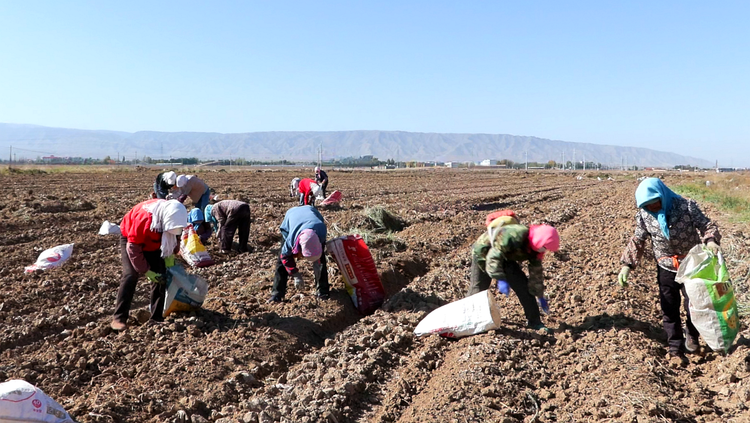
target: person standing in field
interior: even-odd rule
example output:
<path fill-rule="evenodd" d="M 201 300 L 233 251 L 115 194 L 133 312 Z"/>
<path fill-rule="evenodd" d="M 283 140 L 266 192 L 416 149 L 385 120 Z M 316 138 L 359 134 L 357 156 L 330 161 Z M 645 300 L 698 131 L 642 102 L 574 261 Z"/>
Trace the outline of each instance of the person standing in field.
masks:
<path fill-rule="evenodd" d="M 153 187 L 154 191 L 155 198 L 162 199 L 166 199 L 172 189 L 176 183 L 177 176 L 175 172 L 171 171 L 166 171 L 158 174 Z"/>
<path fill-rule="evenodd" d="M 203 212 L 205 212 L 205 207 L 209 204 L 210 196 L 210 189 L 206 183 L 195 175 L 179 175 L 176 179 L 176 184 L 175 195 L 177 195 L 180 202 L 184 202 L 189 197 L 193 203 L 194 207 L 198 208 Z"/>
<path fill-rule="evenodd" d="M 248 251 L 248 242 L 251 223 L 251 214 L 250 207 L 247 203 L 236 200 L 223 200 L 211 205 L 206 206 L 205 221 L 213 226 L 217 226 L 217 229 L 221 252 L 225 253 L 231 250 L 233 238 L 236 231 L 238 231 L 239 243 L 238 249 L 240 253 Z"/>
<path fill-rule="evenodd" d="M 696 352 L 699 348 L 699 333 L 692 323 L 689 311 L 689 302 L 684 286 L 675 281 L 676 272 L 682 260 L 693 246 L 703 243 L 715 254 L 720 251 L 719 243 L 721 238 L 717 225 L 706 217 L 694 200 L 684 198 L 671 191 L 659 178 L 647 178 L 640 183 L 635 192 L 636 205 L 639 209 L 635 217 L 635 232 L 629 241 L 621 258 L 622 267 L 618 276 L 618 282 L 623 287 L 627 287 L 629 274 L 640 262 L 645 249 L 645 240 L 650 237 L 654 258 L 657 265 L 657 281 L 664 329 L 667 335 L 667 342 L 670 356 L 678 359 L 683 363 L 688 362 L 684 352 Z M 683 331 L 680 313 L 681 301 L 687 313 L 686 330 Z"/>
<path fill-rule="evenodd" d="M 319 167 L 315 167 L 315 182 L 320 186 L 322 193 L 323 198 L 326 198 L 327 196 L 326 192 L 328 184 L 328 174 Z"/>
<path fill-rule="evenodd" d="M 552 331 L 542 324 L 539 305 L 545 313 L 549 312 L 548 300 L 544 296 L 544 288 L 542 261 L 544 255 L 547 251 L 556 252 L 559 248 L 559 234 L 555 228 L 547 225 L 533 225 L 529 227 L 519 224 L 517 218 L 513 215 L 499 217 L 488 224 L 488 230 L 480 236 L 473 246 L 470 286 L 466 296 L 473 295 L 489 288 L 492 282 L 496 280 L 498 292 L 508 296 L 512 288 L 523 308 L 528 327 L 535 330 L 543 329 L 548 332 Z M 519 263 L 528 260 L 529 277 L 525 275 Z"/>
<path fill-rule="evenodd" d="M 174 266 L 174 255 L 179 249 L 179 237 L 187 224 L 187 212 L 184 205 L 174 200 L 151 199 L 135 206 L 124 216 L 120 226 L 121 232 L 120 246 L 122 269 L 121 281 L 117 296 L 115 310 L 111 324 L 112 329 L 119 331 L 126 328 L 130 308 L 140 275 L 145 275 L 151 283 L 151 322 L 159 322 L 163 320 L 162 316 L 166 290 L 166 282 L 165 278 L 167 267 Z"/>
<path fill-rule="evenodd" d="M 297 266 L 297 259 L 303 259 L 312 263 L 315 282 L 316 296 L 320 299 L 329 299 L 329 285 L 325 250 L 327 230 L 323 217 L 314 207 L 308 205 L 295 207 L 288 210 L 280 227 L 282 242 L 280 254 L 277 260 L 272 292 L 268 302 L 281 302 L 286 294 L 288 278 L 292 277 L 295 287 L 299 290 L 304 289 L 304 280 Z"/>

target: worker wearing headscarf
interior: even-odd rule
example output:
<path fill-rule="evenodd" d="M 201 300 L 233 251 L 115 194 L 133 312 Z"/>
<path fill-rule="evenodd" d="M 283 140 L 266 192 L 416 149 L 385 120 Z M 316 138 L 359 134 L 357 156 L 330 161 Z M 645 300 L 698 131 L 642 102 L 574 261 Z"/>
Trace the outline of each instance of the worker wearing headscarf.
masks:
<path fill-rule="evenodd" d="M 307 178 L 300 179 L 298 178 L 294 178 L 291 183 L 290 188 L 290 195 L 292 196 L 299 195 L 299 205 L 314 205 L 316 194 L 320 188 L 313 179 Z"/>
<path fill-rule="evenodd" d="M 317 297 L 326 300 L 329 296 L 329 288 L 327 266 L 325 251 L 327 229 L 321 214 L 313 206 L 298 206 L 288 210 L 280 227 L 282 238 L 281 252 L 277 261 L 272 292 L 269 302 L 281 302 L 286 294 L 288 278 L 292 276 L 296 289 L 301 290 L 304 286 L 304 280 L 297 266 L 296 259 L 301 258 L 312 263 Z"/>
<path fill-rule="evenodd" d="M 189 211 L 188 217 L 188 223 L 192 225 L 196 233 L 199 237 L 202 243 L 206 243 L 210 237 L 212 233 L 212 229 L 210 224 L 205 220 L 204 215 L 199 208 L 194 208 Z M 206 206 L 206 215 L 208 212 L 210 206 Z"/>
<path fill-rule="evenodd" d="M 323 198 L 327 197 L 326 193 L 327 187 L 329 182 L 327 173 L 319 167 L 315 167 L 315 183 L 319 185 L 321 189 Z"/>
<path fill-rule="evenodd" d="M 177 176 L 175 172 L 171 171 L 166 171 L 158 174 L 155 181 L 153 189 L 154 189 L 155 198 L 166 199 L 170 192 L 176 183 Z"/>
<path fill-rule="evenodd" d="M 210 189 L 206 183 L 195 175 L 179 175 L 176 179 L 176 186 L 174 194 L 179 198 L 180 202 L 184 202 L 185 199 L 190 198 L 194 206 L 204 212 L 205 212 L 205 207 L 209 204 L 210 196 Z"/>
<path fill-rule="evenodd" d="M 681 295 L 686 312 L 689 307 L 688 298 L 682 285 L 675 282 L 676 272 L 682 260 L 693 246 L 703 243 L 715 254 L 719 251 L 720 234 L 717 225 L 705 216 L 695 201 L 681 197 L 672 191 L 659 178 L 647 178 L 640 183 L 635 192 L 636 205 L 638 209 L 635 218 L 636 228 L 621 257 L 622 268 L 618 276 L 618 281 L 622 287 L 627 287 L 629 274 L 640 262 L 645 249 L 645 240 L 650 237 L 653 251 L 653 256 L 657 264 L 657 279 L 661 306 L 663 314 L 663 322 L 670 354 L 684 360 L 684 351 L 693 352 L 699 348 L 698 338 L 699 334 L 692 322 L 688 311 L 685 334 L 683 332 L 680 314 Z"/>
<path fill-rule="evenodd" d="M 212 224 L 212 227 L 217 227 L 217 232 L 220 243 L 220 248 L 222 252 L 229 252 L 232 248 L 233 239 L 236 231 L 238 234 L 239 242 L 238 249 L 240 253 L 249 251 L 248 244 L 249 235 L 251 224 L 251 212 L 250 207 L 247 203 L 236 200 L 222 200 L 212 205 L 208 205 L 205 212 L 206 222 Z"/>
<path fill-rule="evenodd" d="M 471 282 L 467 296 L 475 294 L 489 288 L 492 280 L 497 281 L 497 289 L 502 294 L 509 295 L 511 289 L 515 292 L 524 310 L 528 326 L 535 330 L 543 329 L 549 331 L 542 322 L 539 305 L 546 314 L 549 310 L 548 302 L 544 295 L 542 260 L 547 251 L 555 252 L 559 249 L 560 239 L 556 228 L 546 225 L 533 225 L 529 227 L 519 224 L 516 216 L 500 216 L 487 224 L 487 229 L 474 244 L 472 257 Z M 528 260 L 529 277 L 525 275 L 519 263 Z"/>
<path fill-rule="evenodd" d="M 126 326 L 129 312 L 139 276 L 144 275 L 152 282 L 151 291 L 151 321 L 163 321 L 162 316 L 166 289 L 165 284 L 166 267 L 174 265 L 174 255 L 179 249 L 178 237 L 187 223 L 187 211 L 182 204 L 174 200 L 153 199 L 141 203 L 132 208 L 124 217 L 120 226 L 122 236 L 120 241 L 122 269 L 121 283 L 118 291 L 115 311 L 111 325 L 114 330 L 123 330 Z"/>

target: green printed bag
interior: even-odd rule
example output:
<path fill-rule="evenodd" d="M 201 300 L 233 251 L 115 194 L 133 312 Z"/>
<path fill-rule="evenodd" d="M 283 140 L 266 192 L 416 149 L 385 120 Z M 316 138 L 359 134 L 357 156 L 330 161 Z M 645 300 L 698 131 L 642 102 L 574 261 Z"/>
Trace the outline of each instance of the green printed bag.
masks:
<path fill-rule="evenodd" d="M 726 265 L 721 254 L 715 255 L 701 245 L 692 248 L 680 265 L 676 277 L 676 281 L 684 284 L 689 300 L 689 310 L 692 322 L 710 348 L 716 351 L 722 350 L 727 353 L 739 330 L 739 323 L 737 307 L 735 296 Z"/>

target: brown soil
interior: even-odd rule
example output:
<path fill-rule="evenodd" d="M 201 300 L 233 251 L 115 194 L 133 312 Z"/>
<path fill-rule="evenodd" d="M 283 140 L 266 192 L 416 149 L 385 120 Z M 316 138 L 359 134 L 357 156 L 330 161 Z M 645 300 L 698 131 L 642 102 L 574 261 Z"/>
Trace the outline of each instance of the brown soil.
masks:
<path fill-rule="evenodd" d="M 202 311 L 169 316 L 164 326 L 141 326 L 135 316 L 147 305 L 147 283 L 139 287 L 128 331 L 113 334 L 108 327 L 121 272 L 117 237 L 96 235 L 103 220 L 118 222 L 124 213 L 148 196 L 156 171 L 87 174 L 3 175 L 6 196 L 0 202 L 0 380 L 21 378 L 37 385 L 63 405 L 80 422 L 515 422 L 547 421 L 700 422 L 749 421 L 750 383 L 750 336 L 745 329 L 729 356 L 711 352 L 691 356 L 685 366 L 667 360 L 653 263 L 633 272 L 631 287 L 624 291 L 615 284 L 620 254 L 633 229 L 634 176 L 616 175 L 614 181 L 565 174 L 453 170 L 369 172 L 331 171 L 331 187 L 345 193 L 341 206 L 322 210 L 332 235 L 345 234 L 366 224 L 365 208 L 381 204 L 409 225 L 394 236 L 370 236 L 369 241 L 389 298 L 377 313 L 363 318 L 354 308 L 332 264 L 332 300 L 320 302 L 309 291 L 298 293 L 292 287 L 284 304 L 267 305 L 279 239 L 278 228 L 286 209 L 296 203 L 288 196 L 287 183 L 302 171 L 272 169 L 240 172 L 200 171 L 200 175 L 222 197 L 249 201 L 253 214 L 251 253 L 220 255 L 215 244 L 208 247 L 218 264 L 198 271 L 212 285 Z M 413 328 L 432 309 L 463 297 L 468 284 L 471 242 L 481 233 L 485 214 L 501 208 L 513 208 L 525 223 L 549 222 L 560 229 L 562 250 L 545 258 L 546 283 L 553 313 L 545 321 L 556 332 L 550 336 L 526 329 L 521 307 L 513 296 L 498 298 L 504 323 L 503 329 L 459 340 L 413 336 Z M 720 224 L 738 292 L 746 292 L 745 280 L 750 237 L 707 203 L 702 208 Z M 74 255 L 62 268 L 28 274 L 22 272 L 45 248 L 75 242 Z M 677 175 L 666 178 L 668 183 L 677 183 Z"/>

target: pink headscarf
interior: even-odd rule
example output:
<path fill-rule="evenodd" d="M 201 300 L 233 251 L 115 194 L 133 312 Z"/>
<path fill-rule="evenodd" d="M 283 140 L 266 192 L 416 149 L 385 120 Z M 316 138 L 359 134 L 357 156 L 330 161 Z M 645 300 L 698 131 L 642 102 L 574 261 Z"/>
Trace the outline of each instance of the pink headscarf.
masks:
<path fill-rule="evenodd" d="M 306 229 L 301 231 L 297 239 L 298 245 L 301 250 L 303 258 L 311 262 L 317 261 L 320 257 L 322 253 L 322 245 L 316 233 L 311 229 Z"/>
<path fill-rule="evenodd" d="M 542 249 L 554 252 L 558 251 L 560 242 L 558 231 L 554 227 L 547 225 L 533 225 L 529 227 L 529 242 L 532 249 L 537 252 L 540 252 L 539 258 L 543 257 L 544 253 Z"/>

